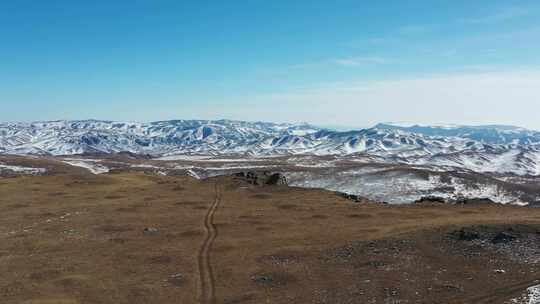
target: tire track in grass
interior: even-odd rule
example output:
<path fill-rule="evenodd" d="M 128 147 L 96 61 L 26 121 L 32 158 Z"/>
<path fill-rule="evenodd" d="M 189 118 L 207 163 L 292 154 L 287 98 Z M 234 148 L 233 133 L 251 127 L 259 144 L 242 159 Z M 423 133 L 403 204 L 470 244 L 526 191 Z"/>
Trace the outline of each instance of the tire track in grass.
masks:
<path fill-rule="evenodd" d="M 215 279 L 211 261 L 210 253 L 213 243 L 219 233 L 214 223 L 214 216 L 221 202 L 221 191 L 217 182 L 216 182 L 214 186 L 215 195 L 214 200 L 207 212 L 204 219 L 204 226 L 206 233 L 206 237 L 199 251 L 198 258 L 198 263 L 200 279 L 200 295 L 199 302 L 202 304 L 216 304 L 215 291 Z"/>

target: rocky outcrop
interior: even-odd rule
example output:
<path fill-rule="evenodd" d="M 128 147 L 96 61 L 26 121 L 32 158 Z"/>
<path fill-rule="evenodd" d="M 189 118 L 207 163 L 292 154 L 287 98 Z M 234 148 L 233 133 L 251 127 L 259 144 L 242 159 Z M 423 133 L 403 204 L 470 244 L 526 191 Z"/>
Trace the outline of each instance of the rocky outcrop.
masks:
<path fill-rule="evenodd" d="M 275 173 L 267 171 L 258 172 L 256 171 L 246 171 L 244 172 L 239 172 L 232 175 L 236 177 L 245 181 L 250 184 L 260 186 L 265 185 L 276 186 L 287 185 L 288 183 L 286 177 L 281 173 Z"/>
<path fill-rule="evenodd" d="M 534 201 L 536 202 L 529 203 L 527 206 L 527 207 L 536 208 L 540 208 L 540 201 Z"/>
<path fill-rule="evenodd" d="M 456 200 L 455 204 L 469 205 L 478 204 L 493 204 L 497 203 L 488 198 L 461 198 Z"/>
<path fill-rule="evenodd" d="M 287 185 L 288 183 L 286 178 L 283 174 L 279 173 L 274 173 L 268 177 L 266 181 L 266 185 Z"/>
<path fill-rule="evenodd" d="M 414 202 L 416 204 L 429 204 L 436 203 L 443 204 L 447 202 L 445 199 L 446 198 L 435 196 L 424 196 Z"/>
<path fill-rule="evenodd" d="M 371 203 L 374 202 L 365 197 L 358 195 L 345 193 L 343 192 L 337 192 L 337 194 L 349 200 L 360 203 Z M 381 203 L 385 203 L 383 202 L 378 202 Z"/>
<path fill-rule="evenodd" d="M 501 244 L 508 243 L 514 240 L 515 240 L 516 237 L 509 233 L 505 232 L 499 232 L 492 240 L 491 242 L 494 244 Z"/>

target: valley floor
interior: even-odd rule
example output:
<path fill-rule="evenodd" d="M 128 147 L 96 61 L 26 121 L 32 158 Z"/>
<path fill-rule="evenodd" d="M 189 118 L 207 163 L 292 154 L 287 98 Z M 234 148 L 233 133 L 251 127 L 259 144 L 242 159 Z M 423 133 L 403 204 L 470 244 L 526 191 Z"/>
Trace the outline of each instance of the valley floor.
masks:
<path fill-rule="evenodd" d="M 2 303 L 50 304 L 66 303 L 397 303 L 528 303 L 527 288 L 540 284 L 540 209 L 497 205 L 393 205 L 354 203 L 328 191 L 287 187 L 255 187 L 229 177 L 221 177 L 199 180 L 189 177 L 159 176 L 133 172 L 94 175 L 80 170 L 43 176 L 24 176 L 0 179 L 0 298 Z"/>

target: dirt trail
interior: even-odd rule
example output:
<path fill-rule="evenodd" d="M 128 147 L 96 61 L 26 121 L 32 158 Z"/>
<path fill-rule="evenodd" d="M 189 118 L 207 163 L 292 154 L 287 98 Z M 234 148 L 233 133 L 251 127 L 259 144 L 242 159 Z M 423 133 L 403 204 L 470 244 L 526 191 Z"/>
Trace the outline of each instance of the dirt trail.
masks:
<path fill-rule="evenodd" d="M 198 256 L 198 263 L 200 279 L 200 295 L 199 300 L 201 304 L 212 304 L 216 303 L 215 292 L 215 280 L 212 265 L 211 266 L 210 252 L 212 245 L 218 234 L 217 229 L 213 221 L 215 212 L 218 208 L 221 201 L 221 191 L 217 182 L 216 182 L 214 187 L 215 195 L 213 203 L 209 208 L 204 220 L 204 225 L 206 232 L 206 237 L 200 249 Z"/>

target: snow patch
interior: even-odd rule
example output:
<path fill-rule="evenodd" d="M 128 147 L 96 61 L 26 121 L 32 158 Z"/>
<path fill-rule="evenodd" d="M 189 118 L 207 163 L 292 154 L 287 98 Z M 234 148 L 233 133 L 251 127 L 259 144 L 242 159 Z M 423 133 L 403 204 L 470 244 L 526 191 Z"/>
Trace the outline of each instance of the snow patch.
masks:
<path fill-rule="evenodd" d="M 188 175 L 196 179 L 201 179 L 201 177 L 194 171 L 190 169 L 189 171 L 188 169 Z"/>
<path fill-rule="evenodd" d="M 529 287 L 527 290 L 528 296 L 528 304 L 536 304 L 540 303 L 540 285 L 536 285 L 536 286 Z"/>
<path fill-rule="evenodd" d="M 194 161 L 202 161 L 210 159 L 213 156 L 193 155 L 170 155 L 168 156 L 164 156 L 156 159 L 158 160 L 171 161 L 177 160 Z"/>
<path fill-rule="evenodd" d="M 12 171 L 17 173 L 34 174 L 38 174 L 45 173 L 47 170 L 44 168 L 40 168 L 26 167 L 20 166 L 8 165 L 0 164 L 0 172 L 5 170 Z"/>
<path fill-rule="evenodd" d="M 536 285 L 528 288 L 520 298 L 515 298 L 511 299 L 508 303 L 515 304 L 540 304 L 540 285 Z"/>
<path fill-rule="evenodd" d="M 69 159 L 71 160 L 64 160 L 63 162 L 72 166 L 85 168 L 85 169 L 89 170 L 92 174 L 101 174 L 109 172 L 109 168 L 97 163 L 93 160 L 75 160 Z"/>

